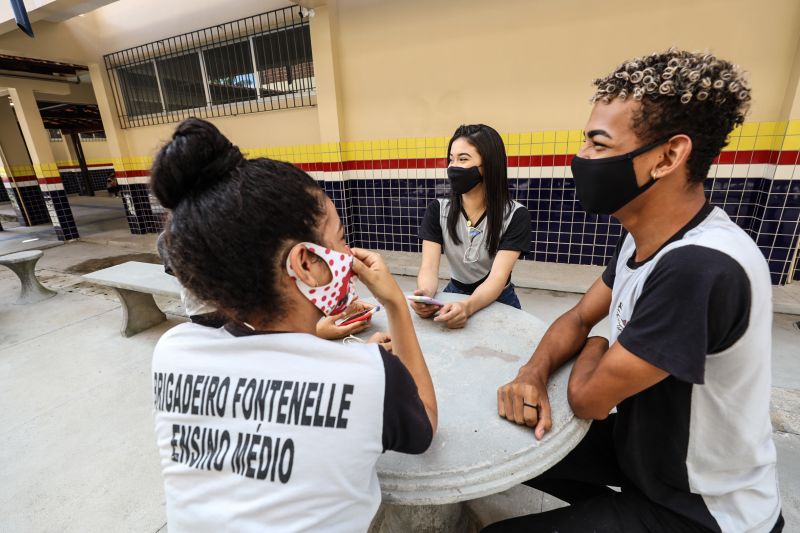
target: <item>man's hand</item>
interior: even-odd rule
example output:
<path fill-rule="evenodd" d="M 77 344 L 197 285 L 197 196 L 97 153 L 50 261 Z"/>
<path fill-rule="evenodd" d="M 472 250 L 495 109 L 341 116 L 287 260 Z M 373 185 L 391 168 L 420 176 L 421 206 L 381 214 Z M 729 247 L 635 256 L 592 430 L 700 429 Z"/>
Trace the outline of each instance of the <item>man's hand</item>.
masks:
<path fill-rule="evenodd" d="M 516 378 L 511 382 L 502 386 L 498 390 L 498 414 L 512 422 L 522 425 L 526 425 L 535 429 L 534 433 L 537 439 L 541 440 L 552 425 L 551 418 L 551 410 L 547 390 L 547 379 L 538 374 L 523 367 Z"/>

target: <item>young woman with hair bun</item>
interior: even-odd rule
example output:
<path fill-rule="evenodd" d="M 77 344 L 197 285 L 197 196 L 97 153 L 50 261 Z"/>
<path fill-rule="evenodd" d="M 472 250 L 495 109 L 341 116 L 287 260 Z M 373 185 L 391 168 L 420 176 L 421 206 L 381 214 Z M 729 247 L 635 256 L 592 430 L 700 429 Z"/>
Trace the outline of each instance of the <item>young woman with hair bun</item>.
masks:
<path fill-rule="evenodd" d="M 220 329 L 186 322 L 166 332 L 155 347 L 152 367 L 156 433 L 165 486 L 167 518 L 171 531 L 366 531 L 382 499 L 375 464 L 384 450 L 421 454 L 428 448 L 437 425 L 437 404 L 431 379 L 414 331 L 405 298 L 378 253 L 348 248 L 335 207 L 309 175 L 290 164 L 263 158 L 248 160 L 209 122 L 191 118 L 178 126 L 171 140 L 159 151 L 152 169 L 152 190 L 163 206 L 173 212 L 165 235 L 169 258 L 181 284 L 225 316 L 227 323 Z M 316 337 L 316 325 L 323 315 L 337 315 L 355 299 L 354 278 L 356 274 L 386 310 L 394 355 L 375 344 L 346 345 Z"/>

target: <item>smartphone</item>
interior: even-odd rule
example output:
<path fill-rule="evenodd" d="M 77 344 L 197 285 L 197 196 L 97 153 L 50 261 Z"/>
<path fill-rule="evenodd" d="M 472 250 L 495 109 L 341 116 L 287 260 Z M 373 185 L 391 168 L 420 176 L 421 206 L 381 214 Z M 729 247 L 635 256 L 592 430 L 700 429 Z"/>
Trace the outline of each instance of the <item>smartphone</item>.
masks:
<path fill-rule="evenodd" d="M 376 313 L 380 310 L 380 306 L 377 306 L 339 320 L 334 323 L 338 326 L 346 326 L 358 322 L 370 319 Z"/>
<path fill-rule="evenodd" d="M 417 295 L 408 295 L 407 299 L 412 302 L 427 304 L 441 307 L 445 305 L 444 303 L 433 298 L 427 296 Z"/>

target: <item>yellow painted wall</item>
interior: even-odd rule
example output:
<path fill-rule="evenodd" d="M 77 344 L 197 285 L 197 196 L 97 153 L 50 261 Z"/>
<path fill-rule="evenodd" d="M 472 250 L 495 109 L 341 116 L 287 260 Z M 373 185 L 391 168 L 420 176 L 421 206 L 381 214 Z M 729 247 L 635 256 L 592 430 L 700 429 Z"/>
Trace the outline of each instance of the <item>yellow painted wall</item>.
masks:
<path fill-rule="evenodd" d="M 755 95 L 750 121 L 778 120 L 784 98 L 800 32 L 800 3 L 796 0 L 674 0 L 667 2 L 635 2 L 615 0 L 594 3 L 583 0 L 509 0 L 501 3 L 482 0 L 403 0 L 339 0 L 337 45 L 345 140 L 448 134 L 460 123 L 485 122 L 504 132 L 580 128 L 588 116 L 592 79 L 605 74 L 626 58 L 676 46 L 693 50 L 708 49 L 743 66 L 749 72 Z"/>

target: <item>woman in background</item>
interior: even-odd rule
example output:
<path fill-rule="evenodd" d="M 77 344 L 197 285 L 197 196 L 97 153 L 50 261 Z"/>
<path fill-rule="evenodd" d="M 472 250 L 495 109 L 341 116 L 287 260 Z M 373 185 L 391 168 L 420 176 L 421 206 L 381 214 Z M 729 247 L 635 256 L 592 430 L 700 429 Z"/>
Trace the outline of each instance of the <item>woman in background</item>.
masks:
<path fill-rule="evenodd" d="M 445 323 L 450 328 L 463 328 L 469 317 L 495 301 L 521 309 L 511 281 L 512 270 L 520 254 L 530 251 L 531 231 L 530 214 L 524 206 L 510 199 L 507 176 L 507 160 L 503 142 L 496 130 L 483 124 L 459 126 L 449 143 L 447 172 L 451 187 L 450 199 L 436 199 L 428 205 L 420 231 L 420 237 L 423 241 L 421 267 L 418 275 L 415 295 L 432 297 L 437 293 L 440 256 L 444 253 L 450 265 L 451 279 L 443 292 L 470 295 L 466 300 L 446 304 L 442 307 L 421 303 L 411 303 L 417 314 L 426 319 L 439 312 L 434 320 Z"/>

